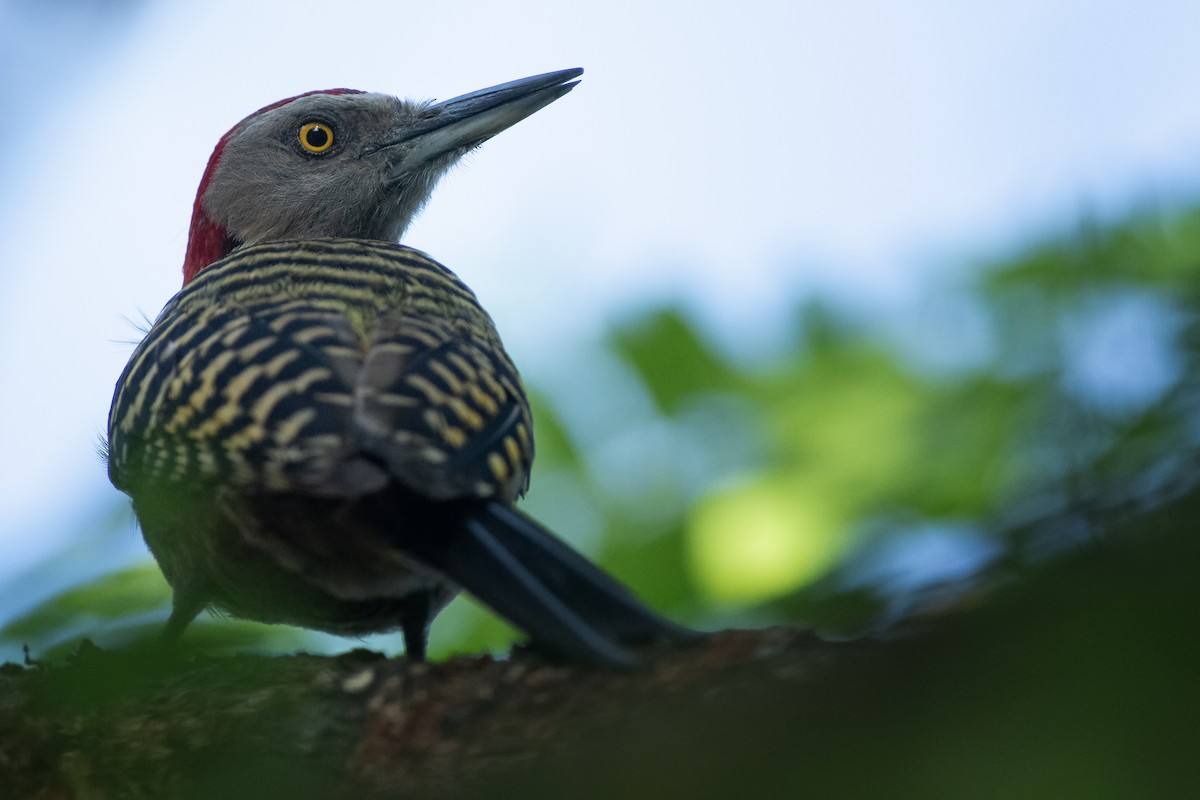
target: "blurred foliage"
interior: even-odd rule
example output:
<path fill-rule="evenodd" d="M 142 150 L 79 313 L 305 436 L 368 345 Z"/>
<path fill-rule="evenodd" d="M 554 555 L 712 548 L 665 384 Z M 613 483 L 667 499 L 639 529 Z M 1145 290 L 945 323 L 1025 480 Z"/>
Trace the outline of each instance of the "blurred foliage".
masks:
<path fill-rule="evenodd" d="M 800 620 L 847 633 L 884 624 L 895 615 L 948 602 L 1017 564 L 1087 543 L 1097 536 L 1094 517 L 1168 497 L 1196 482 L 1199 335 L 1195 313 L 1200 294 L 1200 209 L 1139 214 L 1114 224 L 1090 223 L 1014 255 L 959 271 L 929 289 L 917 305 L 897 312 L 841 307 L 816 297 L 798 302 L 793 325 L 769 358 L 736 358 L 685 309 L 668 306 L 646 310 L 616 324 L 603 342 L 570 357 L 573 372 L 533 389 L 540 455 L 527 508 L 670 615 L 704 626 Z M 129 641 L 165 619 L 169 591 L 151 565 L 105 573 L 46 599 L 0 627 L 0 645 L 11 655 L 26 641 L 42 654 L 89 635 L 103 646 Z M 433 625 L 433 655 L 503 647 L 515 637 L 511 629 L 468 601 L 459 601 Z M 349 648 L 297 631 L 216 620 L 197 625 L 214 648 Z M 371 641 L 371 646 L 399 650 L 397 638 Z"/>

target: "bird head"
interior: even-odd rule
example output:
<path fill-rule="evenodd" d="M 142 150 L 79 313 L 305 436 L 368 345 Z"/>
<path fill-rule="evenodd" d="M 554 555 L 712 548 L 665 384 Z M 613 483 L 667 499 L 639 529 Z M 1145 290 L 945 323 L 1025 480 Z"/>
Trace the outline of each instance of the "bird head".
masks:
<path fill-rule="evenodd" d="M 195 201 L 184 268 L 185 286 L 202 269 L 242 245 L 289 239 L 336 237 L 397 241 L 431 194 L 438 179 L 468 151 L 564 95 L 575 86 L 582 69 L 570 69 L 521 79 L 439 102 L 403 100 L 389 95 L 342 89 L 311 92 L 274 103 L 242 120 L 221 138 L 207 164 Z"/>

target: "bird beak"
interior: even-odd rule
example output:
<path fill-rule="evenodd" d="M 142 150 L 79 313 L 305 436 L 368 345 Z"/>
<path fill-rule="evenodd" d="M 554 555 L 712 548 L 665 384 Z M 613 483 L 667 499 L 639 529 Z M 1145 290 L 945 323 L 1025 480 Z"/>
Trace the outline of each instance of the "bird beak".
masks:
<path fill-rule="evenodd" d="M 430 106 L 423 111 L 417 121 L 408 123 L 396 137 L 383 144 L 381 148 L 397 148 L 392 174 L 393 180 L 398 180 L 442 155 L 458 150 L 473 147 L 529 116 L 567 93 L 578 83 L 577 78 L 584 72 L 579 67 L 525 78 L 469 93 Z"/>

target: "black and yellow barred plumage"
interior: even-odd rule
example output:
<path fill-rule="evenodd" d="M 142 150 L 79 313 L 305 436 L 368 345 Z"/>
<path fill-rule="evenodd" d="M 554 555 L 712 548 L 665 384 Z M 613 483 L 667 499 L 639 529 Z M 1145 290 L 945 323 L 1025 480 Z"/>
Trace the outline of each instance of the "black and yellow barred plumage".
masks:
<path fill-rule="evenodd" d="M 435 498 L 495 497 L 511 501 L 526 489 L 533 452 L 531 415 L 519 378 L 489 318 L 472 293 L 454 274 L 418 251 L 387 243 L 329 239 L 275 243 L 248 248 L 207 268 L 167 306 L 126 367 L 111 412 L 110 474 L 119 489 L 220 478 L 232 484 L 276 491 L 360 493 L 385 479 L 378 468 L 345 457 L 359 447 L 416 490 Z"/>
<path fill-rule="evenodd" d="M 651 639 L 686 640 L 693 635 L 651 612 L 622 587 L 512 505 L 528 486 L 534 447 L 530 410 L 516 370 L 474 294 L 449 270 L 397 241 L 445 171 L 470 149 L 569 92 L 583 70 L 568 69 L 494 86 L 434 104 L 345 89 L 309 92 L 266 106 L 238 123 L 218 141 L 197 189 L 183 268 L 184 288 L 166 306 L 118 380 L 109 420 L 108 464 L 111 481 L 130 496 L 146 540 L 175 593 L 167 633 L 178 636 L 207 605 L 256 620 L 291 623 L 348 635 L 401 628 L 409 654 L 423 658 L 430 619 L 463 588 L 553 652 L 582 662 L 632 664 L 627 644 Z"/>
<path fill-rule="evenodd" d="M 131 495 L 148 543 L 177 595 L 170 628 L 179 633 L 202 607 L 210 604 L 239 616 L 352 634 L 402 627 L 411 653 L 423 656 L 429 620 L 463 586 L 553 650 L 583 661 L 627 663 L 621 640 L 683 633 L 640 606 L 630 594 L 510 506 L 527 486 L 533 451 L 531 413 L 518 376 L 487 314 L 458 277 L 417 250 L 383 242 L 319 239 L 249 246 L 206 268 L 165 307 L 119 379 L 109 420 L 109 472 L 114 485 Z"/>

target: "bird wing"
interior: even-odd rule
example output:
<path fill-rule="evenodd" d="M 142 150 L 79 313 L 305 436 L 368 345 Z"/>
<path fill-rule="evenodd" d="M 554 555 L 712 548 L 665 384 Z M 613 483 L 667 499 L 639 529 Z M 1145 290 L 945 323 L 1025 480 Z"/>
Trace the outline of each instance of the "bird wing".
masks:
<path fill-rule="evenodd" d="M 383 460 L 399 481 L 430 498 L 496 497 L 512 501 L 526 490 L 533 453 L 530 412 L 517 372 L 490 330 L 468 320 L 415 315 L 404 310 L 384 314 L 375 325 L 356 388 L 356 437 L 365 451 Z"/>
<path fill-rule="evenodd" d="M 249 247 L 206 269 L 170 302 L 125 368 L 110 416 L 110 475 L 120 489 L 143 483 L 174 485 L 199 482 L 235 491 L 297 492 L 318 496 L 360 496 L 377 490 L 393 479 L 428 498 L 497 497 L 512 501 L 526 488 L 532 455 L 531 415 L 518 376 L 489 319 L 472 294 L 451 272 L 417 251 L 384 243 L 319 240 Z"/>
<path fill-rule="evenodd" d="M 352 331 L 335 312 L 289 309 L 285 304 L 269 309 L 254 309 L 227 302 L 198 303 L 182 295 L 169 305 L 127 365 L 110 413 L 109 468 L 114 484 L 125 490 L 148 486 L 282 492 L 304 489 L 326 494 L 347 489 L 325 485 L 350 453 L 348 435 L 353 427 L 353 380 L 359 369 Z"/>

